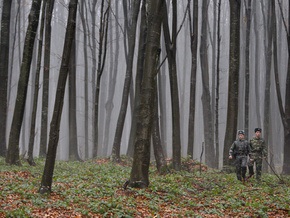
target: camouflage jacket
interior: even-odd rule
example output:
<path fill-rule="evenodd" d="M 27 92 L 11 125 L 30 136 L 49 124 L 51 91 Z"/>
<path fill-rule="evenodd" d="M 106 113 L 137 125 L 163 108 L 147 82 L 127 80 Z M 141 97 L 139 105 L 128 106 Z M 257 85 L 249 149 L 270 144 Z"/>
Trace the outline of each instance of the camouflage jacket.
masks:
<path fill-rule="evenodd" d="M 266 144 L 263 138 L 257 138 L 255 137 L 250 140 L 250 147 L 251 149 L 250 154 L 250 158 L 265 157 L 267 156 L 267 149 Z"/>
<path fill-rule="evenodd" d="M 240 155 L 244 155 L 246 156 L 248 155 L 250 151 L 250 147 L 248 141 L 246 140 L 236 140 L 232 145 L 229 151 L 229 155 L 235 157 Z"/>

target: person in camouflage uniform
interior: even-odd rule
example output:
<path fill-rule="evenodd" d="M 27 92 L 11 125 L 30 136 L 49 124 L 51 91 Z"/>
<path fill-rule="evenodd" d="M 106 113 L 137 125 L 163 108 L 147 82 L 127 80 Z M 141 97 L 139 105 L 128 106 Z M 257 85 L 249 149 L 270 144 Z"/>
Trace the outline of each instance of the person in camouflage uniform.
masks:
<path fill-rule="evenodd" d="M 232 145 L 229 151 L 229 159 L 235 159 L 235 162 L 237 179 L 241 181 L 245 181 L 246 179 L 247 164 L 248 156 L 250 151 L 250 147 L 248 141 L 246 140 L 245 139 L 244 131 L 243 130 L 239 130 L 238 133 L 238 138 Z"/>
<path fill-rule="evenodd" d="M 261 177 L 262 165 L 263 158 L 267 157 L 267 149 L 266 144 L 263 138 L 261 138 L 261 134 L 262 130 L 261 128 L 255 128 L 255 133 L 254 137 L 250 140 L 250 146 L 251 150 L 249 155 L 250 159 L 250 162 L 248 163 L 249 173 L 249 178 L 253 176 L 254 174 L 254 163 L 256 167 L 255 172 L 256 170 L 256 177 L 257 181 L 260 181 Z"/>

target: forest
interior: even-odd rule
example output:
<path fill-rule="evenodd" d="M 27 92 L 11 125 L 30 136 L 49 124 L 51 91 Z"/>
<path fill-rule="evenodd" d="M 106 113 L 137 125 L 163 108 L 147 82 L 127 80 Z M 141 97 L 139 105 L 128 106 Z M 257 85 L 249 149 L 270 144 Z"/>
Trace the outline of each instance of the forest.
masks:
<path fill-rule="evenodd" d="M 228 157 L 230 147 L 237 137 L 237 130 L 244 130 L 247 141 L 253 137 L 255 128 L 260 127 L 269 152 L 263 163 L 263 173 L 275 174 L 267 176 L 273 178 L 290 174 L 290 3 L 285 0 L 201 0 L 124 0 L 120 1 L 102 0 L 79 1 L 75 0 L 0 0 L 1 23 L 0 36 L 0 153 L 3 168 L 26 165 L 35 166 L 44 163 L 37 193 L 51 193 L 56 164 L 60 161 L 76 161 L 85 166 L 86 162 L 105 159 L 118 166 L 129 157 L 132 163 L 124 185 L 130 188 L 148 188 L 150 181 L 150 167 L 153 162 L 159 175 L 166 175 L 173 171 L 177 173 L 184 170 L 184 159 L 199 163 L 213 170 L 224 171 L 233 165 Z M 282 206 L 285 213 L 290 210 Z"/>

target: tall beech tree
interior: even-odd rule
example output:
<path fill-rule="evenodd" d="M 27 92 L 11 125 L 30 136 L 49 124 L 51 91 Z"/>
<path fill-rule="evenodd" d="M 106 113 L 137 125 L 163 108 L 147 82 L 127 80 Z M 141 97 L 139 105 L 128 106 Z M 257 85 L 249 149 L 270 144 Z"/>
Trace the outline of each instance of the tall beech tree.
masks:
<path fill-rule="evenodd" d="M 63 107 L 65 90 L 66 82 L 68 77 L 71 52 L 75 35 L 76 23 L 76 19 L 78 0 L 70 0 L 69 5 L 69 11 L 67 23 L 67 27 L 65 36 L 65 40 L 64 44 L 61 64 L 60 68 L 58 81 L 55 102 L 53 113 L 52 122 L 51 120 L 49 139 L 48 150 L 45 163 L 41 184 L 38 192 L 42 194 L 51 192 L 52 181 L 55 162 L 56 156 L 56 152 L 59 139 L 59 136 L 61 117 Z"/>
<path fill-rule="evenodd" d="M 42 55 L 43 41 L 43 34 L 44 30 L 46 1 L 47 0 L 44 0 L 42 5 L 41 22 L 39 34 L 38 50 L 37 59 L 37 65 L 35 74 L 34 91 L 32 111 L 31 118 L 30 133 L 28 149 L 28 155 L 27 160 L 29 164 L 33 166 L 36 165 L 34 161 L 33 154 L 34 148 L 34 144 L 36 132 L 36 127 L 35 129 L 36 123 L 38 98 L 39 92 L 39 80 L 41 68 Z"/>
<path fill-rule="evenodd" d="M 213 127 L 213 114 L 211 104 L 211 98 L 209 80 L 209 69 L 207 45 L 208 14 L 208 0 L 203 0 L 202 7 L 202 20 L 201 35 L 200 50 L 200 54 L 202 85 L 202 97 L 201 97 L 203 108 L 204 133 L 205 149 L 205 163 L 214 168 L 215 157 L 215 153 Z"/>
<path fill-rule="evenodd" d="M 176 49 L 177 29 L 177 0 L 172 0 L 172 27 L 171 38 L 170 35 L 170 30 L 168 22 L 168 16 L 167 7 L 165 3 L 163 9 L 163 27 L 165 46 L 167 55 L 169 72 L 170 84 L 171 97 L 172 117 L 172 157 L 173 167 L 176 171 L 181 169 L 181 156 L 180 121 L 180 111 L 177 75 Z"/>
<path fill-rule="evenodd" d="M 144 72 L 140 96 L 140 105 L 138 109 L 137 130 L 138 133 L 135 140 L 133 161 L 130 178 L 128 185 L 130 187 L 135 187 L 146 188 L 149 184 L 149 175 L 150 153 L 150 142 L 152 130 L 153 113 L 154 91 L 155 93 L 154 84 L 154 80 L 157 75 L 158 69 L 160 50 L 160 39 L 161 31 L 162 13 L 162 8 L 164 4 L 164 0 L 149 0 L 146 2 L 147 16 L 147 27 L 148 27 L 145 57 L 144 64 Z"/>
<path fill-rule="evenodd" d="M 193 157 L 194 139 L 194 131 L 196 105 L 195 103 L 196 95 L 196 78 L 197 64 L 197 60 L 198 30 L 198 0 L 194 0 L 193 2 L 193 6 L 192 13 L 190 8 L 191 0 L 188 0 L 188 9 L 189 13 L 188 14 L 190 30 L 190 42 L 191 54 L 191 70 L 190 89 L 190 93 L 189 114 L 188 135 L 188 141 L 187 156 L 188 154 L 191 158 Z"/>
<path fill-rule="evenodd" d="M 229 68 L 228 93 L 227 114 L 227 118 L 225 136 L 224 144 L 223 161 L 224 166 L 229 164 L 228 154 L 230 146 L 236 138 L 238 110 L 239 85 L 239 78 L 240 44 L 240 9 L 241 5 L 240 1 L 233 0 L 229 0 L 230 6 L 230 45 Z"/>
<path fill-rule="evenodd" d="M 48 115 L 49 87 L 50 70 L 51 42 L 51 26 L 52 14 L 54 6 L 55 0 L 47 0 L 46 5 L 45 29 L 44 50 L 44 60 L 43 77 L 42 104 L 41 123 L 41 127 L 40 148 L 40 153 L 39 155 L 43 157 L 46 155 L 47 146 L 48 124 Z"/>
<path fill-rule="evenodd" d="M 8 82 L 9 60 L 9 56 L 10 34 L 10 28 L 11 12 L 11 8 L 12 0 L 5 0 L 3 1 L 2 12 L 1 25 L 0 48 L 0 103 L 1 101 L 0 108 L 0 156 L 5 156 L 7 151 L 6 144 L 6 133 L 7 111 L 7 86 Z"/>
<path fill-rule="evenodd" d="M 130 19 L 130 24 L 128 27 L 128 55 L 126 60 L 127 64 L 125 79 L 123 90 L 121 106 L 118 118 L 117 123 L 114 139 L 112 153 L 112 159 L 117 162 L 120 161 L 120 152 L 121 140 L 123 132 L 126 114 L 127 112 L 128 103 L 130 91 L 132 76 L 135 45 L 137 26 L 137 22 L 140 8 L 140 4 L 141 0 L 137 0 L 133 2 L 132 12 L 132 16 Z"/>
<path fill-rule="evenodd" d="M 26 100 L 27 94 L 28 84 L 30 73 L 32 58 L 34 47 L 34 43 L 38 26 L 39 20 L 40 11 L 42 0 L 33 0 L 29 16 L 29 21 L 25 38 L 22 61 L 21 66 L 16 99 L 11 127 L 11 132 L 10 130 L 8 149 L 6 159 L 6 163 L 11 164 L 17 165 L 21 165 L 19 157 L 19 145 L 21 128 L 23 120 Z"/>
<path fill-rule="evenodd" d="M 282 96 L 280 88 L 280 84 L 278 72 L 277 47 L 277 43 L 278 43 L 276 38 L 277 36 L 276 23 L 272 24 L 274 25 L 274 29 L 273 34 L 275 34 L 273 39 L 274 47 L 274 72 L 276 85 L 276 89 L 278 101 L 279 109 L 281 117 L 284 130 L 284 148 L 283 169 L 283 173 L 289 175 L 290 173 L 290 27 L 289 29 L 290 21 L 290 6 L 288 3 L 288 25 L 286 22 L 285 18 L 280 1 L 278 1 L 280 9 L 282 15 L 282 19 L 287 38 L 288 50 L 288 62 L 286 80 L 285 103 L 284 108 L 283 105 Z M 275 14 L 275 1 L 271 0 L 273 9 L 273 13 Z M 274 23 L 276 20 L 276 16 L 273 21 Z"/>

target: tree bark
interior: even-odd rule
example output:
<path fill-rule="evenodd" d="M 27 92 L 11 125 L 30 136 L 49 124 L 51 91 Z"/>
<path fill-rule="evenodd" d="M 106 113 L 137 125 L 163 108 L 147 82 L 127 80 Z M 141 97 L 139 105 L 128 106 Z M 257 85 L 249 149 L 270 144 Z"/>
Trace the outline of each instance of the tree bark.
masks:
<path fill-rule="evenodd" d="M 150 141 L 152 130 L 153 109 L 154 91 L 154 80 L 157 74 L 157 67 L 159 62 L 160 48 L 161 20 L 162 22 L 162 8 L 165 0 L 147 0 L 147 16 L 148 34 L 146 46 L 146 53 L 144 67 L 143 85 L 142 83 L 140 105 L 138 111 L 137 130 L 138 134 L 135 141 L 135 145 L 133 161 L 129 183 L 128 185 L 131 187 L 147 188 L 149 184 L 149 177 L 150 151 Z"/>
<path fill-rule="evenodd" d="M 69 68 L 69 159 L 72 160 L 76 160 L 80 161 L 81 159 L 79 155 L 78 148 L 77 124 L 76 115 L 77 117 L 76 111 L 77 113 L 76 102 L 76 72 L 76 42 L 77 41 L 73 40 L 73 42 L 71 50 Z M 74 39 L 77 38 L 74 35 Z"/>
<path fill-rule="evenodd" d="M 143 70 L 145 55 L 145 48 L 147 33 L 146 18 L 146 14 L 145 1 L 143 1 L 141 9 L 141 15 L 140 32 L 139 47 L 138 51 L 137 70 L 135 82 L 135 93 L 134 108 L 132 116 L 131 127 L 131 128 L 128 147 L 127 154 L 129 157 L 133 157 L 134 149 L 134 143 L 136 135 L 137 115 L 137 108 L 139 107 L 140 103 L 140 92 L 142 84 Z"/>
<path fill-rule="evenodd" d="M 67 23 L 67 28 L 66 32 L 64 45 L 61 65 L 57 87 L 55 102 L 52 119 L 50 127 L 50 131 L 48 149 L 47 155 L 45 163 L 44 170 L 40 187 L 39 192 L 42 194 L 51 192 L 52 181 L 55 162 L 56 156 L 56 152 L 59 139 L 59 133 L 63 104 L 64 103 L 63 98 L 64 98 L 66 82 L 69 70 L 69 66 L 72 44 L 74 39 L 76 26 L 76 16 L 78 0 L 70 0 L 69 7 L 69 13 Z"/>
<path fill-rule="evenodd" d="M 100 88 L 101 78 L 104 71 L 105 59 L 106 61 L 107 48 L 108 22 L 109 22 L 108 18 L 110 5 L 110 1 L 108 1 L 108 6 L 106 10 L 104 10 L 104 5 L 105 1 L 103 0 L 102 0 L 101 13 L 101 22 L 99 32 L 99 47 L 97 73 L 97 81 L 95 89 L 94 110 L 94 142 L 93 157 L 97 157 L 99 146 L 99 131 L 98 127 L 99 123 L 99 102 Z"/>
<path fill-rule="evenodd" d="M 193 5 L 193 13 L 191 16 L 190 4 L 191 0 L 188 0 L 189 20 L 190 29 L 191 51 L 191 70 L 190 91 L 190 97 L 189 112 L 188 143 L 187 155 L 193 158 L 194 140 L 194 135 L 195 127 L 194 129 L 195 121 L 195 109 L 196 103 L 195 105 L 196 93 L 196 80 L 197 64 L 197 60 L 198 32 L 198 0 L 194 0 Z"/>
<path fill-rule="evenodd" d="M 240 2 L 235 0 L 229 0 L 230 6 L 230 52 L 229 69 L 228 92 L 227 115 L 226 131 L 224 143 L 223 162 L 224 166 L 229 164 L 228 154 L 230 146 L 236 138 L 236 134 L 238 111 L 238 107 L 239 85 L 239 71 L 240 35 Z"/>
<path fill-rule="evenodd" d="M 277 83 L 280 81 L 276 79 L 276 88 L 277 92 L 278 96 L 278 100 L 280 111 L 281 116 L 284 129 L 284 148 L 283 169 L 283 173 L 289 175 L 290 173 L 290 157 L 289 159 L 290 153 L 290 35 L 289 31 L 290 19 L 290 13 L 289 8 L 290 10 L 290 6 L 288 3 L 288 30 L 287 27 L 285 17 L 282 10 L 281 2 L 279 1 L 278 1 L 281 13 L 286 34 L 287 34 L 288 54 L 288 60 L 287 73 L 286 80 L 285 101 L 285 108 L 283 112 L 282 107 L 282 99 L 280 99 L 279 95 L 280 89 Z M 275 10 L 275 1 L 272 1 L 272 3 Z M 276 53 L 275 48 L 276 44 L 274 44 L 274 50 Z M 275 76 L 278 73 L 276 72 L 275 72 Z M 276 31 L 273 31 L 273 35 L 274 33 Z M 274 77 L 276 78 L 279 75 Z M 279 89 L 278 91 L 277 89 L 278 87 Z"/>
<path fill-rule="evenodd" d="M 49 92 L 49 88 L 50 66 L 51 44 L 51 22 L 54 5 L 55 0 L 47 0 L 46 12 L 45 31 L 45 36 L 44 55 L 44 59 L 43 80 L 43 84 L 42 103 L 41 124 L 40 148 L 40 157 L 44 157 L 46 154 L 47 147 L 48 125 L 48 108 Z"/>
<path fill-rule="evenodd" d="M 215 160 L 218 167 L 219 167 L 219 158 L 220 154 L 219 149 L 220 149 L 219 136 L 219 109 L 220 89 L 220 57 L 221 53 L 220 49 L 221 43 L 221 36 L 220 32 L 221 30 L 220 26 L 221 10 L 221 0 L 219 0 L 218 5 L 218 19 L 217 24 L 218 22 L 217 33 L 217 55 L 216 80 L 216 88 L 215 93 L 216 91 L 215 100 L 215 134 L 216 154 L 216 160 Z"/>
<path fill-rule="evenodd" d="M 128 37 L 129 49 L 127 60 L 127 66 L 124 85 L 123 89 L 122 100 L 121 106 L 117 122 L 117 125 L 113 144 L 112 155 L 112 160 L 116 162 L 120 161 L 120 149 L 122 136 L 127 110 L 131 83 L 132 77 L 133 63 L 134 57 L 135 43 L 137 22 L 139 13 L 140 4 L 141 0 L 136 0 L 133 6 L 132 11 L 132 17 L 130 20 L 131 25 L 129 27 Z"/>
<path fill-rule="evenodd" d="M 89 90 L 88 86 L 89 82 L 88 75 L 88 51 L 87 47 L 88 43 L 88 38 L 87 33 L 88 35 L 88 30 L 85 17 L 85 14 L 87 14 L 86 7 L 86 1 L 81 1 L 79 13 L 80 13 L 80 18 L 82 23 L 83 31 L 84 43 L 83 41 L 84 57 L 84 72 L 85 76 L 84 81 L 85 79 L 84 92 L 84 114 L 85 112 L 84 129 L 85 141 L 84 158 L 85 160 L 88 156 L 88 148 L 89 144 L 88 137 L 89 129 L 88 131 L 89 121 L 89 106 L 88 104 L 89 100 L 88 96 L 89 94 Z"/>
<path fill-rule="evenodd" d="M 0 108 L 0 156 L 1 156 L 5 157 L 7 151 L 6 144 L 6 135 L 7 109 L 7 100 L 8 102 L 7 95 L 8 90 L 7 87 L 8 82 L 9 62 L 9 56 L 10 34 L 10 29 L 11 11 L 11 7 L 12 1 L 10 0 L 5 0 L 3 1 L 2 12 L 1 24 L 0 49 L 0 103 L 1 101 Z"/>
<path fill-rule="evenodd" d="M 180 130 L 180 120 L 179 97 L 178 88 L 177 75 L 176 52 L 177 23 L 177 4 L 176 0 L 172 0 L 172 5 L 173 15 L 172 20 L 172 36 L 170 39 L 170 32 L 168 22 L 168 15 L 167 10 L 166 3 L 164 4 L 163 13 L 163 30 L 168 61 L 169 72 L 170 80 L 171 99 L 172 115 L 172 148 L 173 152 L 172 155 L 172 159 L 173 169 L 177 170 L 181 170 L 181 153 Z"/>
<path fill-rule="evenodd" d="M 109 155 L 108 152 L 109 142 L 110 132 L 110 128 L 112 116 L 112 114 L 114 106 L 113 99 L 115 94 L 116 80 L 118 69 L 119 63 L 119 59 L 120 47 L 119 43 L 116 43 L 115 50 L 114 52 L 113 47 L 112 45 L 111 48 L 111 57 L 109 75 L 108 95 L 106 105 L 105 104 L 106 112 L 105 131 L 104 136 L 103 153 L 105 156 Z M 119 29 L 118 25 L 115 25 L 115 32 L 116 36 L 114 36 L 118 39 L 120 38 Z M 118 17 L 119 12 L 119 4 L 115 4 L 116 17 Z M 110 41 L 113 41 L 113 35 L 111 32 L 110 37 Z M 109 23 L 110 27 L 109 29 L 113 29 L 112 26 L 112 22 Z"/>
<path fill-rule="evenodd" d="M 211 98 L 209 84 L 209 68 L 208 63 L 207 40 L 207 36 L 208 8 L 208 0 L 203 0 L 202 7 L 202 23 L 201 32 L 200 53 L 201 69 L 202 73 L 201 78 L 202 76 L 202 97 L 201 97 L 203 108 L 204 133 L 205 147 L 205 163 L 211 167 L 218 167 L 214 166 L 215 158 L 215 150 L 213 136 L 213 118 L 211 108 L 212 110 L 211 103 Z"/>
<path fill-rule="evenodd" d="M 13 116 L 9 138 L 9 142 L 7 154 L 6 159 L 6 163 L 11 164 L 17 165 L 21 165 L 19 157 L 19 144 L 21 128 L 23 120 L 27 93 L 28 84 L 30 73 L 31 64 L 33 52 L 34 43 L 37 30 L 38 26 L 40 11 L 41 4 L 42 0 L 34 0 L 32 3 L 31 10 L 29 16 L 29 22 L 26 34 L 21 67 L 16 100 Z"/>
<path fill-rule="evenodd" d="M 169 172 L 166 161 L 164 153 L 161 142 L 160 133 L 159 123 L 158 108 L 158 101 L 157 82 L 157 77 L 155 77 L 154 84 L 154 90 L 155 88 L 154 95 L 154 106 L 153 110 L 152 137 L 154 154 L 156 162 L 156 166 L 159 173 L 159 174 L 163 175 Z"/>
<path fill-rule="evenodd" d="M 249 136 L 249 104 L 250 98 L 249 100 L 250 94 L 250 85 L 249 87 L 250 81 L 250 35 L 251 31 L 252 9 L 252 2 L 251 0 L 247 0 L 249 1 L 245 2 L 246 6 L 246 37 L 245 56 L 245 120 L 244 127 L 245 135 L 248 136 Z"/>
<path fill-rule="evenodd" d="M 270 119 L 272 115 L 270 108 L 271 104 L 271 73 L 272 67 L 273 34 L 273 24 L 275 24 L 271 21 L 275 18 L 272 17 L 274 16 L 271 1 L 267 2 L 268 7 L 264 10 L 268 13 L 266 15 L 262 9 L 264 23 L 265 27 L 264 35 L 265 37 L 264 43 L 265 55 L 266 70 L 265 71 L 265 85 L 264 96 L 265 94 L 264 101 L 264 112 L 263 131 L 264 141 L 265 139 L 267 146 L 268 144 L 268 151 L 273 154 L 273 146 L 269 146 L 269 133 L 271 132 Z M 258 74 L 255 81 L 256 88 L 256 92 L 259 92 L 258 91 L 257 87 L 259 86 L 259 82 Z M 257 106 L 259 103 L 259 97 L 258 93 L 256 93 L 256 98 Z M 261 8 L 265 8 L 264 3 Z M 256 73 L 259 74 L 259 72 Z M 259 124 L 259 119 L 258 122 Z"/>
<path fill-rule="evenodd" d="M 41 66 L 42 56 L 43 36 L 44 26 L 45 16 L 46 0 L 43 2 L 42 9 L 41 20 L 40 33 L 38 47 L 37 67 L 35 75 L 34 93 L 33 100 L 33 107 L 32 111 L 31 120 L 30 134 L 28 150 L 28 156 L 27 160 L 30 165 L 34 166 L 36 165 L 34 161 L 33 155 L 34 145 L 34 141 L 36 133 L 36 128 L 35 130 L 36 123 L 36 119 L 37 107 L 39 91 L 39 81 Z"/>

